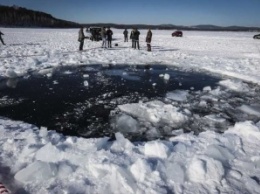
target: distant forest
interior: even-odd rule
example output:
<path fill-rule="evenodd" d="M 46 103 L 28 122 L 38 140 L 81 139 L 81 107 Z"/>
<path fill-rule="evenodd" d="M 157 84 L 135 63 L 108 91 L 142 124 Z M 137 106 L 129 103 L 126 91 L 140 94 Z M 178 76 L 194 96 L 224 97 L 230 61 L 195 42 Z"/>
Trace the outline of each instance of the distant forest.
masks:
<path fill-rule="evenodd" d="M 42 12 L 30 10 L 16 6 L 9 7 L 7 6 L 0 6 L 0 26 L 5 27 L 39 27 L 60 28 L 69 28 L 78 27 L 81 25 L 80 24 L 63 20 L 54 18 L 52 15 Z"/>
<path fill-rule="evenodd" d="M 102 27 L 102 26 L 115 28 L 122 29 L 126 28 L 131 29 L 131 28 L 148 29 L 177 30 L 175 29 L 182 30 L 191 30 L 214 31 L 260 31 L 260 27 L 253 27 L 233 26 L 225 27 L 210 25 L 183 26 L 174 25 L 170 24 L 152 25 L 138 24 L 127 24 L 101 23 L 81 24 L 73 22 L 63 20 L 55 18 L 51 15 L 43 12 L 30 10 L 28 9 L 16 6 L 15 5 L 10 7 L 8 6 L 4 6 L 0 5 L 0 27 L 35 27 L 58 28 L 78 28 L 81 26 L 85 27 L 96 26 Z"/>

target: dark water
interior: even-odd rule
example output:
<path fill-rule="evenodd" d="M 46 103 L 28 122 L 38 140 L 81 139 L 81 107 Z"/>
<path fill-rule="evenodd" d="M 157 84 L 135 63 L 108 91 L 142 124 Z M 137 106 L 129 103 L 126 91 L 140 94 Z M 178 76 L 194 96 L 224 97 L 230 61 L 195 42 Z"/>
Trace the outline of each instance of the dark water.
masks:
<path fill-rule="evenodd" d="M 39 126 L 44 126 L 64 133 L 65 134 L 89 137 L 111 136 L 112 130 L 110 126 L 110 111 L 115 109 L 119 104 L 132 103 L 142 100 L 157 99 L 163 98 L 167 92 L 178 89 L 185 90 L 201 90 L 206 86 L 214 87 L 220 79 L 206 74 L 188 71 L 182 71 L 175 68 L 159 65 L 147 65 L 133 66 L 119 65 L 115 66 L 111 65 L 106 66 L 98 65 L 87 65 L 89 66 L 65 67 L 61 67 L 50 70 L 50 74 L 44 75 L 34 72 L 27 76 L 16 79 L 2 80 L 0 84 L 0 116 L 8 117 L 14 120 L 21 120 Z M 170 75 L 169 81 L 165 81 L 160 75 L 166 73 Z"/>

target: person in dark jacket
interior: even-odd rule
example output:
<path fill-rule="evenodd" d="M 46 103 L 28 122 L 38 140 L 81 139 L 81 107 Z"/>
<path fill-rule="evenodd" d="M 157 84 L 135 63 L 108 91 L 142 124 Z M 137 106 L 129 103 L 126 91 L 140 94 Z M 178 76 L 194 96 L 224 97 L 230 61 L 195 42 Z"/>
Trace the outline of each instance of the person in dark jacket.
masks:
<path fill-rule="evenodd" d="M 126 28 L 123 33 L 124 35 L 124 42 L 128 42 L 128 32 Z"/>
<path fill-rule="evenodd" d="M 151 51 L 151 47 L 152 33 L 150 29 L 149 29 L 147 33 L 146 39 L 147 47 L 147 51 Z"/>
<path fill-rule="evenodd" d="M 134 34 L 134 30 L 133 28 L 130 34 L 130 38 L 132 41 L 132 48 L 134 48 L 134 39 L 133 38 Z"/>
<path fill-rule="evenodd" d="M 134 47 L 135 50 L 137 48 L 140 49 L 139 42 L 139 37 L 140 33 L 137 28 L 136 28 L 133 33 Z"/>
<path fill-rule="evenodd" d="M 83 31 L 83 27 L 81 27 L 78 33 L 78 40 L 80 43 L 79 47 L 79 51 L 82 51 L 83 49 L 85 36 Z"/>
<path fill-rule="evenodd" d="M 106 32 L 108 44 L 108 48 L 112 48 L 112 45 L 111 47 L 112 43 L 112 37 L 113 33 L 111 29 L 110 30 L 109 26 Z"/>
<path fill-rule="evenodd" d="M 0 40 L 4 46 L 5 44 L 2 38 L 2 35 L 4 35 L 0 30 Z"/>

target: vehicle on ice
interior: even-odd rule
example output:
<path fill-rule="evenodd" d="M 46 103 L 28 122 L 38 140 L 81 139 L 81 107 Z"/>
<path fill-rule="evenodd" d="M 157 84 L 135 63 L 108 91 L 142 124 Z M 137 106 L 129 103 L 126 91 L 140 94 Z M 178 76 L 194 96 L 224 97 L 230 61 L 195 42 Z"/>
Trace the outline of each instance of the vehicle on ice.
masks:
<path fill-rule="evenodd" d="M 260 34 L 256 34 L 258 35 L 254 35 L 253 38 L 256 39 L 260 39 Z"/>
<path fill-rule="evenodd" d="M 90 38 L 89 39 L 93 41 L 97 41 L 102 40 L 101 33 L 101 29 L 103 28 L 99 27 L 89 27 L 86 32 L 86 36 Z"/>
<path fill-rule="evenodd" d="M 172 37 L 182 37 L 183 36 L 183 32 L 181 31 L 176 31 L 172 33 Z"/>

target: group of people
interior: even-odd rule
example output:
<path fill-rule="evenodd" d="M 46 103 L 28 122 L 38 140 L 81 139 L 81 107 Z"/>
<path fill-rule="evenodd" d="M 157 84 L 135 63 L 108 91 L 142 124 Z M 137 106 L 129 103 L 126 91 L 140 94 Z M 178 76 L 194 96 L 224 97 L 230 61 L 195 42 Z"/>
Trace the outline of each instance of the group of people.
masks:
<path fill-rule="evenodd" d="M 2 38 L 2 35 L 4 35 L 0 30 L 0 40 L 3 45 L 5 45 L 5 44 Z"/>
<path fill-rule="evenodd" d="M 112 38 L 113 32 L 108 26 L 107 30 L 105 27 L 103 27 L 100 32 L 100 33 L 102 40 L 102 48 L 112 48 Z M 132 39 L 132 48 L 136 49 L 140 49 L 139 40 L 140 33 L 137 28 L 135 28 L 131 31 L 130 36 L 131 41 Z M 78 41 L 80 42 L 79 49 L 81 51 L 83 50 L 84 40 L 86 38 L 88 38 L 84 35 L 83 28 L 82 26 L 79 31 Z M 151 51 L 151 47 L 152 35 L 151 29 L 149 29 L 146 36 L 147 50 L 147 51 Z M 126 28 L 123 32 L 124 36 L 124 42 L 128 42 L 128 32 Z"/>
<path fill-rule="evenodd" d="M 136 49 L 136 48 L 140 49 L 139 40 L 140 33 L 137 28 L 135 28 L 131 31 L 130 36 L 131 41 L 132 39 L 132 48 Z M 152 34 L 151 29 L 149 29 L 146 36 L 147 50 L 147 51 L 151 51 L 151 46 Z M 123 32 L 125 40 L 125 42 L 128 42 L 128 33 L 126 28 L 124 32 Z"/>
<path fill-rule="evenodd" d="M 102 48 L 108 48 L 106 47 L 111 48 L 112 48 L 112 39 L 113 31 L 108 27 L 106 30 L 104 26 L 101 30 L 102 46 Z"/>

